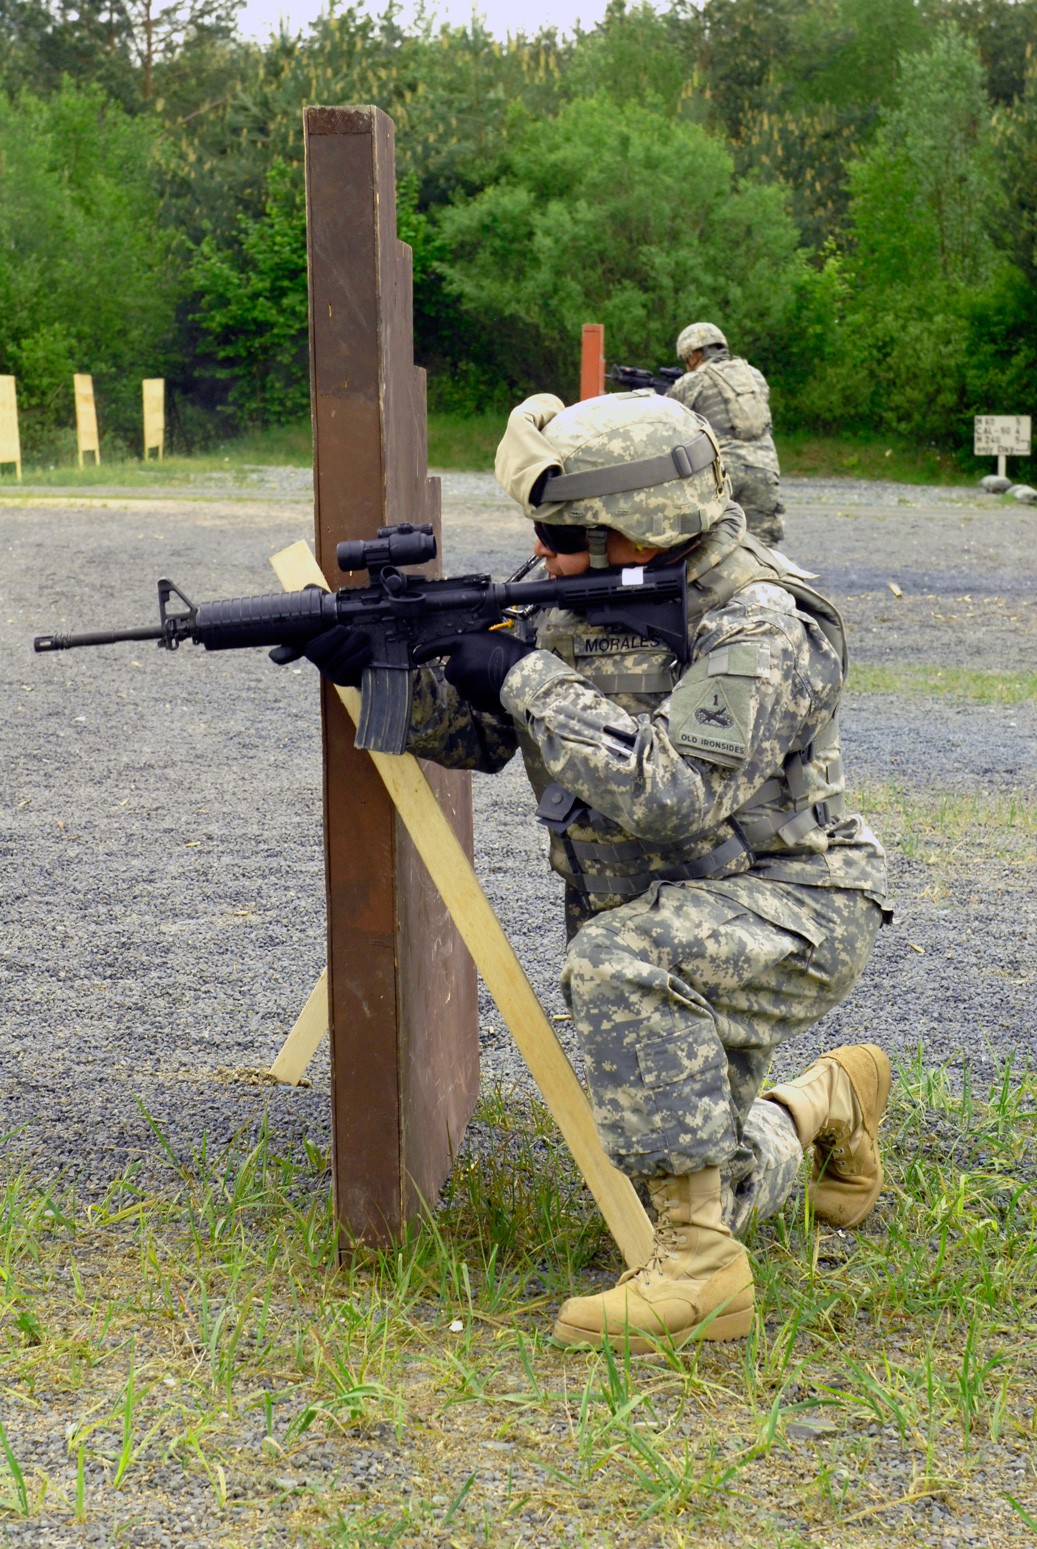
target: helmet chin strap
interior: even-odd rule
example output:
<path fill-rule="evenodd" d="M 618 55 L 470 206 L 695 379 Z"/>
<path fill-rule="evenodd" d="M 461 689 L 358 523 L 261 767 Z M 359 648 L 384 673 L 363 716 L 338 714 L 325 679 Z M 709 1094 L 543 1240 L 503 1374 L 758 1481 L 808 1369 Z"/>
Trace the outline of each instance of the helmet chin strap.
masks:
<path fill-rule="evenodd" d="M 587 529 L 589 556 L 589 568 L 598 570 L 607 569 L 609 565 L 607 550 L 608 536 L 608 529 L 601 526 L 592 526 Z"/>

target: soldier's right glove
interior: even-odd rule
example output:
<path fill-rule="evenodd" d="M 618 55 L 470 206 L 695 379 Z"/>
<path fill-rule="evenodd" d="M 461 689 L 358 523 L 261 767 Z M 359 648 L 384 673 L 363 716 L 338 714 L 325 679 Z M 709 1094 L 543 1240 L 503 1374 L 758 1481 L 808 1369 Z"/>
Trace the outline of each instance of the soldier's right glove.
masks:
<path fill-rule="evenodd" d="M 340 686 L 360 688 L 363 672 L 372 655 L 371 637 L 363 631 L 348 629 L 337 623 L 309 641 L 305 647 L 289 646 L 275 647 L 270 653 L 271 660 L 281 666 L 297 660 L 303 655 L 317 667 L 323 677 Z"/>
<path fill-rule="evenodd" d="M 414 661 L 418 663 L 427 661 L 434 656 L 448 657 L 444 670 L 444 678 L 477 710 L 499 714 L 501 710 L 500 691 L 511 667 L 536 648 L 502 629 L 449 636 L 430 643 L 414 653 Z"/>

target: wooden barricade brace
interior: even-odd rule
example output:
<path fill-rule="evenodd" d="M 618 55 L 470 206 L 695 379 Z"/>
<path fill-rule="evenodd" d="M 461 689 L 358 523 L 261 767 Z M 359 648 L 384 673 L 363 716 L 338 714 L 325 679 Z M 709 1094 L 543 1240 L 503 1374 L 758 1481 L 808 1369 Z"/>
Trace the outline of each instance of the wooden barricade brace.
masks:
<path fill-rule="evenodd" d="M 344 1249 L 352 1238 L 388 1243 L 439 1192 L 478 1094 L 477 985 L 472 961 L 422 865 L 369 756 L 353 747 L 353 728 L 332 686 L 324 683 L 322 693 L 334 1190 Z M 439 525 L 439 482 L 427 476 L 424 372 L 413 365 L 411 252 L 396 236 L 393 124 L 377 107 L 312 107 L 304 112 L 317 562 L 330 585 L 367 582 L 366 575 L 344 578 L 337 568 L 336 544 L 347 539 L 373 539 L 379 527 L 406 521 Z M 472 851 L 470 777 L 464 773 L 435 769 L 429 777 L 464 854 Z"/>
<path fill-rule="evenodd" d="M 21 462 L 16 389 L 16 379 L 12 376 L 0 375 L 0 470 L 7 464 L 14 463 L 17 481 L 21 481 Z"/>
<path fill-rule="evenodd" d="M 143 460 L 148 460 L 149 452 L 154 449 L 157 453 L 158 460 L 162 461 L 164 445 L 165 419 L 165 379 L 142 379 L 143 426 Z"/>
<path fill-rule="evenodd" d="M 99 442 L 92 376 L 88 374 L 75 373 L 74 378 L 78 463 L 80 468 L 84 467 L 83 460 L 85 452 L 93 452 L 96 464 L 100 463 Z"/>

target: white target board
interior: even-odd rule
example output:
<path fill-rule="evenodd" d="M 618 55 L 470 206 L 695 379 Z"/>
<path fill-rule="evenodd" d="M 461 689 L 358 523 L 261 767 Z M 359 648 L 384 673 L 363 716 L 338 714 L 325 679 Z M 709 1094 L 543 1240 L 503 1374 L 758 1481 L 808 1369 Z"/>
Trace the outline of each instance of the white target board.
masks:
<path fill-rule="evenodd" d="M 977 416 L 974 420 L 974 455 L 979 456 L 1029 456 L 1031 449 L 1031 417 L 1027 415 L 1012 416 Z"/>

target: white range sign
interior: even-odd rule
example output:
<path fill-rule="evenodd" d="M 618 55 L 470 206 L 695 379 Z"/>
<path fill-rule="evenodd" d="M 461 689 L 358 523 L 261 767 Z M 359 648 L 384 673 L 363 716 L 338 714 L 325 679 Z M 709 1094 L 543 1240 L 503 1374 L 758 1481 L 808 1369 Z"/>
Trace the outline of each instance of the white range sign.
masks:
<path fill-rule="evenodd" d="M 1031 449 L 1031 417 L 1027 415 L 1014 416 L 977 416 L 974 420 L 974 455 L 979 456 L 1029 456 Z"/>

